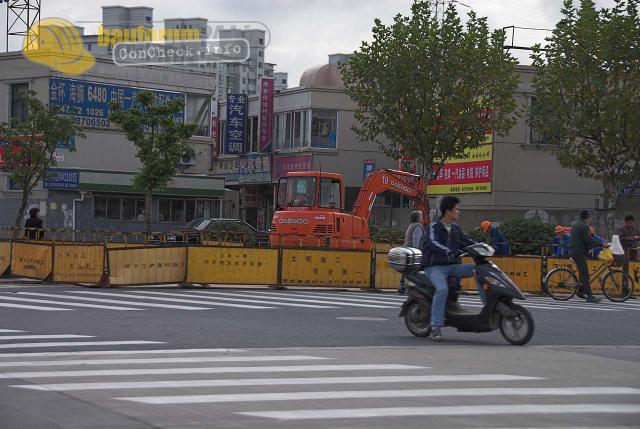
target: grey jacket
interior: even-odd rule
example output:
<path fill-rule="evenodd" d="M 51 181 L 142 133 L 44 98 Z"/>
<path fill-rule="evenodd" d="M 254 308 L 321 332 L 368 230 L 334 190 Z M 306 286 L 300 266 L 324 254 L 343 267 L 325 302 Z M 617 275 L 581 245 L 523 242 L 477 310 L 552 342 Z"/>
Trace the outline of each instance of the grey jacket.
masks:
<path fill-rule="evenodd" d="M 410 224 L 405 233 L 405 237 L 403 245 L 405 247 L 411 247 L 420 249 L 424 235 L 424 226 L 420 223 L 416 222 Z"/>

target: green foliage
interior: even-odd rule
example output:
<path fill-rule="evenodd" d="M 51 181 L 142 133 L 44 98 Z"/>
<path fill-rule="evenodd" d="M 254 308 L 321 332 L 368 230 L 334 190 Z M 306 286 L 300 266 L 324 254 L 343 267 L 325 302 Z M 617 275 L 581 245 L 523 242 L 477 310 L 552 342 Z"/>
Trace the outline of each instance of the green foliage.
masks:
<path fill-rule="evenodd" d="M 462 155 L 465 149 L 478 147 L 485 141 L 485 133 L 493 129 L 502 136 L 516 124 L 515 94 L 519 78 L 515 68 L 517 61 L 503 49 L 505 34 L 501 29 L 490 33 L 485 18 L 478 18 L 472 11 L 464 27 L 454 6 L 451 2 L 441 23 L 431 14 L 428 0 L 415 0 L 411 16 L 397 15 L 391 25 L 384 25 L 379 19 L 375 20 L 372 43 L 363 42 L 359 51 L 354 53 L 349 62 L 339 65 L 346 92 L 356 103 L 354 130 L 362 142 L 375 141 L 388 156 L 397 160 L 402 155 L 414 158 L 423 167 L 425 178 L 430 179 L 435 173 L 431 167 L 438 162 L 442 165 L 446 159 Z"/>
<path fill-rule="evenodd" d="M 404 243 L 405 231 L 397 229 L 389 228 L 391 229 L 376 229 L 375 233 L 371 228 L 370 230 L 370 235 L 373 242 L 380 243 L 385 243 L 397 245 L 401 245 Z"/>
<path fill-rule="evenodd" d="M 546 52 L 538 46 L 532 58 L 536 73 L 533 82 L 536 100 L 531 109 L 530 122 L 554 147 L 555 154 L 562 167 L 575 169 L 580 176 L 602 181 L 605 197 L 613 208 L 622 188 L 640 180 L 640 48 L 640 16 L 638 12 L 638 0 L 616 0 L 613 9 L 596 10 L 592 0 L 581 0 L 579 9 L 574 8 L 572 0 L 565 0 L 562 11 L 563 17 L 557 24 L 551 36 L 546 39 Z"/>
<path fill-rule="evenodd" d="M 154 190 L 161 190 L 167 187 L 172 181 L 177 171 L 178 164 L 182 156 L 191 156 L 195 153 L 188 144 L 188 140 L 193 134 L 196 128 L 196 124 L 185 124 L 176 119 L 176 114 L 184 108 L 184 101 L 180 99 L 174 99 L 163 104 L 155 102 L 155 95 L 148 91 L 141 91 L 136 94 L 134 106 L 127 110 L 123 109 L 120 103 L 114 101 L 110 102 L 110 120 L 121 127 L 128 139 L 134 143 L 137 149 L 136 157 L 141 160 L 142 166 L 134 177 L 134 186 L 146 192 L 145 213 L 145 225 L 150 231 L 151 215 L 151 195 Z"/>
<path fill-rule="evenodd" d="M 11 124 L 0 123 L 0 141 L 13 141 L 18 136 L 22 137 L 17 144 L 18 150 L 12 150 L 9 146 L 5 150 L 3 156 L 6 170 L 11 173 L 11 178 L 22 190 L 22 199 L 16 215 L 15 226 L 19 226 L 30 194 L 38 183 L 44 176 L 48 169 L 57 165 L 54 155 L 56 146 L 62 142 L 66 142 L 74 135 L 84 137 L 80 129 L 71 117 L 62 115 L 59 106 L 47 106 L 40 101 L 34 91 L 28 91 L 22 95 L 25 99 L 27 107 L 27 119 L 22 122 L 13 117 Z"/>
<path fill-rule="evenodd" d="M 552 242 L 554 233 L 554 227 L 549 224 L 543 223 L 538 220 L 516 219 L 510 219 L 502 224 L 499 228 L 504 234 L 511 248 L 511 253 L 514 255 L 518 254 L 525 255 L 540 255 L 544 245 Z"/>

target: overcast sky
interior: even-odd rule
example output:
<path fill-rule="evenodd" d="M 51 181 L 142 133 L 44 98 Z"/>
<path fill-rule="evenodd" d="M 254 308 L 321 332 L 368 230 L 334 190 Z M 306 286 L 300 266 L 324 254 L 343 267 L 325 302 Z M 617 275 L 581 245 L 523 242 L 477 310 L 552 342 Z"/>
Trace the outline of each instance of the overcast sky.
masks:
<path fill-rule="evenodd" d="M 390 23 L 397 13 L 408 14 L 413 0 L 196 0 L 169 1 L 165 0 L 133 0 L 88 2 L 84 0 L 41 0 L 42 18 L 51 17 L 65 18 L 75 24 L 81 21 L 101 21 L 102 15 L 101 5 L 149 6 L 154 9 L 154 21 L 161 21 L 166 18 L 178 18 L 201 17 L 213 21 L 260 21 L 270 29 L 271 42 L 266 51 L 265 60 L 277 64 L 276 71 L 289 72 L 289 86 L 297 86 L 302 72 L 309 67 L 327 62 L 327 55 L 338 52 L 349 53 L 358 48 L 363 40 L 370 40 L 374 18 L 380 18 L 385 23 Z M 509 26 L 551 29 L 559 18 L 563 0 L 461 0 L 464 4 L 472 7 L 478 15 L 488 17 L 490 28 L 500 28 Z M 525 47 L 543 41 L 548 32 L 516 29 L 514 44 Z M 0 14 L 0 26 L 3 30 L 0 46 L 5 51 L 6 3 L 2 3 Z M 527 51 L 512 51 L 521 63 L 530 64 Z M 611 7 L 613 0 L 595 0 L 599 6 Z M 87 34 L 95 33 L 96 25 L 85 24 Z M 459 14 L 467 15 L 468 7 L 458 5 Z M 19 48 L 17 41 L 9 43 L 12 50 Z"/>

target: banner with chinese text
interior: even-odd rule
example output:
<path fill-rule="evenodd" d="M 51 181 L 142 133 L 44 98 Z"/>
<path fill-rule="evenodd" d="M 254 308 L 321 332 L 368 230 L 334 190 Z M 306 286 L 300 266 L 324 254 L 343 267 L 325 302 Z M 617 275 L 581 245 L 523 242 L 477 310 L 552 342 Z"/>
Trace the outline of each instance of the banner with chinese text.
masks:
<path fill-rule="evenodd" d="M 227 106 L 226 129 L 225 154 L 241 154 L 245 152 L 245 131 L 247 108 L 247 94 L 227 94 Z"/>
<path fill-rule="evenodd" d="M 261 104 L 260 113 L 260 152 L 266 153 L 271 151 L 273 131 L 273 117 L 274 95 L 274 78 L 263 78 L 261 80 L 261 93 L 260 100 Z"/>

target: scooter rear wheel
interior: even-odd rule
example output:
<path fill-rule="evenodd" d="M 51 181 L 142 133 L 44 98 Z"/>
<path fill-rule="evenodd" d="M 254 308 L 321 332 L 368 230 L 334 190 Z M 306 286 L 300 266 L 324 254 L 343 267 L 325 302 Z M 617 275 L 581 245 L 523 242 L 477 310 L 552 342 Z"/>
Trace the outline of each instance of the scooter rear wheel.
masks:
<path fill-rule="evenodd" d="M 413 302 L 408 307 L 404 317 L 407 328 L 414 336 L 421 337 L 425 337 L 429 335 L 431 330 L 430 320 L 431 318 L 431 311 L 429 303 Z"/>
<path fill-rule="evenodd" d="M 509 317 L 501 316 L 500 323 L 500 331 L 505 340 L 511 344 L 516 345 L 523 345 L 529 342 L 534 333 L 534 321 L 529 311 L 525 308 L 516 304 L 510 304 L 509 308 L 517 314 Z"/>

